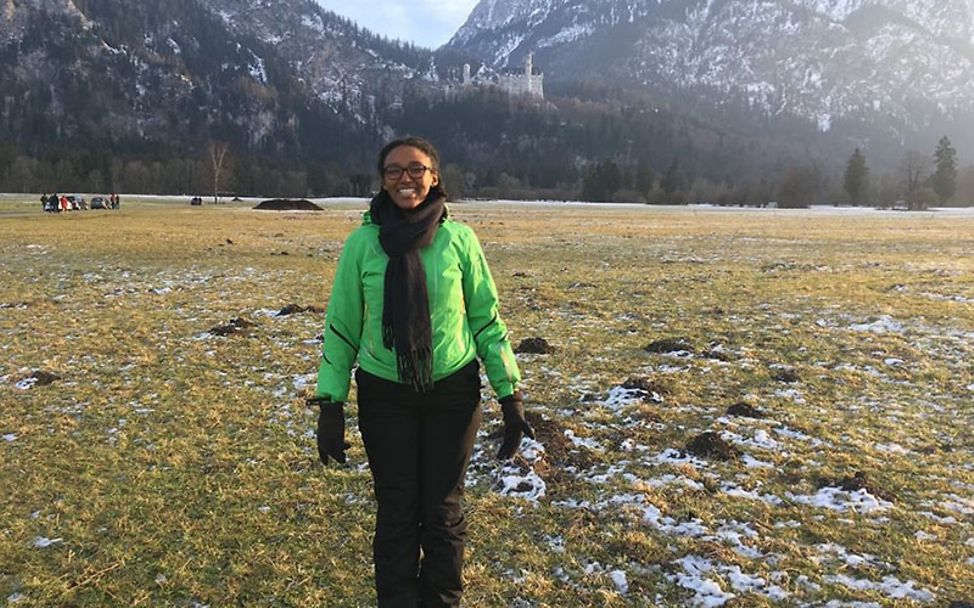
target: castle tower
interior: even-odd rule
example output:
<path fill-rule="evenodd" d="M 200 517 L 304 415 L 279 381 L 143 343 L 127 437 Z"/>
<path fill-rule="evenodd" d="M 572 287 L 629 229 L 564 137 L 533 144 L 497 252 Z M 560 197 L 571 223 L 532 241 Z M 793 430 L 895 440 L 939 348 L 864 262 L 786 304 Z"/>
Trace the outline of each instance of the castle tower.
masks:
<path fill-rule="evenodd" d="M 529 52 L 525 60 L 525 75 L 530 83 L 532 75 L 533 69 L 533 52 Z"/>
<path fill-rule="evenodd" d="M 465 63 L 463 66 L 462 79 L 463 86 L 467 86 L 471 84 L 471 67 L 469 63 Z"/>

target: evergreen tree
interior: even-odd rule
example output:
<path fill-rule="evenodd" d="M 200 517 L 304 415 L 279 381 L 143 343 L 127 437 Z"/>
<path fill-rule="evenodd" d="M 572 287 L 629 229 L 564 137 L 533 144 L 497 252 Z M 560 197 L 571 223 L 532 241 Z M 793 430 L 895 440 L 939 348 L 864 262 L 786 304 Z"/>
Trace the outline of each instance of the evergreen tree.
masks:
<path fill-rule="evenodd" d="M 617 164 L 610 159 L 591 166 L 583 181 L 581 197 L 585 201 L 602 202 L 611 200 L 612 196 L 622 185 L 622 174 Z"/>
<path fill-rule="evenodd" d="M 637 166 L 634 179 L 634 189 L 644 195 L 648 194 L 653 188 L 655 177 L 651 166 L 647 161 L 641 160 Z"/>
<path fill-rule="evenodd" d="M 864 202 L 869 188 L 869 172 L 864 155 L 861 152 L 857 147 L 848 160 L 843 182 L 844 188 L 849 197 L 852 204 L 860 204 Z"/>
<path fill-rule="evenodd" d="M 679 168 L 679 163 L 677 159 L 673 160 L 660 180 L 660 187 L 666 195 L 671 195 L 684 187 L 684 177 Z"/>
<path fill-rule="evenodd" d="M 942 204 L 948 203 L 953 197 L 956 191 L 957 169 L 956 151 L 952 146 L 948 137 L 944 136 L 940 140 L 934 153 L 935 171 L 931 178 L 931 184 Z"/>

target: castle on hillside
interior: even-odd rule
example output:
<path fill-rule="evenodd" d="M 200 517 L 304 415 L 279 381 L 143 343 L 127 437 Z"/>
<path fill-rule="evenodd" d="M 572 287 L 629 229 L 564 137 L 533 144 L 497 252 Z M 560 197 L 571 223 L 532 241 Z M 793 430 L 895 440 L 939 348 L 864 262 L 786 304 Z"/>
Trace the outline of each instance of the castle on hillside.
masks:
<path fill-rule="evenodd" d="M 543 82 L 543 73 L 535 74 L 533 70 L 533 53 L 529 53 L 525 60 L 523 72 L 509 71 L 498 74 L 496 85 L 511 95 L 525 95 L 539 99 L 544 99 Z M 464 87 L 476 84 L 471 76 L 469 63 L 463 65 L 463 83 Z"/>

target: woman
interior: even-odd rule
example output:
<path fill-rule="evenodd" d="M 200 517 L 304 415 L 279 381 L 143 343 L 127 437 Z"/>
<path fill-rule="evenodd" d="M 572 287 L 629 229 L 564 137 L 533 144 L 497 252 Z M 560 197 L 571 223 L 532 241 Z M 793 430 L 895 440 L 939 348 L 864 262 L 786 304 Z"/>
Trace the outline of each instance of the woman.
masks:
<path fill-rule="evenodd" d="M 343 405 L 349 393 L 350 371 L 356 361 L 359 426 L 373 478 L 378 509 L 373 547 L 376 586 L 379 607 L 460 606 L 463 556 L 467 524 L 460 505 L 464 479 L 481 419 L 479 357 L 502 406 L 505 436 L 497 458 L 512 458 L 524 435 L 535 436 L 526 421 L 519 386 L 520 376 L 504 325 L 499 316 L 496 290 L 480 245 L 471 228 L 449 219 L 440 177 L 438 152 L 427 140 L 411 137 L 392 141 L 381 150 L 377 163 L 382 189 L 372 200 L 362 225 L 348 237 L 340 257 L 327 310 L 323 354 L 314 401 L 320 408 L 317 433 L 320 461 L 345 462 Z"/>

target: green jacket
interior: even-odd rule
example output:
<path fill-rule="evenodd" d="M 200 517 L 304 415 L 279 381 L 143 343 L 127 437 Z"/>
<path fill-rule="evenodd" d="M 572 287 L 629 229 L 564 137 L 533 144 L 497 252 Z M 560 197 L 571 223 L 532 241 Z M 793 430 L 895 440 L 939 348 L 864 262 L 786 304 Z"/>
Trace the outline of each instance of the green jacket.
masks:
<path fill-rule="evenodd" d="M 478 356 L 484 364 L 489 381 L 499 399 L 516 391 L 520 375 L 504 324 L 499 315 L 496 289 L 480 244 L 472 228 L 446 218 L 441 224 L 432 243 L 420 252 L 426 275 L 431 319 L 434 382 L 457 371 Z M 350 384 L 350 372 L 357 359 L 362 370 L 384 379 L 399 382 L 394 351 L 384 347 L 382 339 L 382 321 L 385 272 L 389 258 L 379 243 L 379 226 L 372 224 L 370 214 L 366 211 L 362 225 L 348 237 L 339 260 L 327 308 L 322 357 L 315 396 L 342 402 L 347 400 Z"/>

